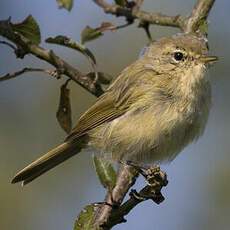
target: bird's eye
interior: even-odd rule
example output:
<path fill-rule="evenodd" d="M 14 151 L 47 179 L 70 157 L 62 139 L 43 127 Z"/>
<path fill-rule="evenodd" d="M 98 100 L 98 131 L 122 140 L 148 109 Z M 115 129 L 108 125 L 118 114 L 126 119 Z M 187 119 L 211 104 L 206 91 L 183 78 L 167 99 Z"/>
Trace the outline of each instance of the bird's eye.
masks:
<path fill-rule="evenodd" d="M 174 53 L 174 56 L 173 56 L 176 61 L 180 61 L 184 59 L 184 54 L 182 52 L 178 51 Z"/>

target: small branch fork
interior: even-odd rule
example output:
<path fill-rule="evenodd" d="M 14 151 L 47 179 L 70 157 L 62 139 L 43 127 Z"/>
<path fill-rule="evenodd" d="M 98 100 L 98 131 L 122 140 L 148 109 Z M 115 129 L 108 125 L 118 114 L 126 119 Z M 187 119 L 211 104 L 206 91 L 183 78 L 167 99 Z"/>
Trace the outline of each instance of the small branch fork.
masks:
<path fill-rule="evenodd" d="M 104 204 L 100 205 L 95 216 L 95 229 L 105 230 L 106 229 L 110 229 L 116 224 L 124 222 L 124 216 L 130 212 L 137 204 L 147 199 L 152 199 L 154 202 L 159 203 L 164 199 L 160 192 L 162 187 L 166 186 L 166 180 L 161 171 L 153 173 L 153 183 L 150 183 L 151 179 L 147 175 L 146 178 L 149 184 L 138 193 L 136 191 L 132 190 L 130 198 L 126 202 L 122 204 L 125 196 L 129 190 L 134 184 L 138 175 L 144 173 L 139 171 L 134 167 L 129 165 L 125 165 L 120 168 L 118 175 L 116 184 L 112 191 L 108 191 Z M 115 4 L 111 4 L 104 0 L 93 0 L 99 7 L 103 9 L 105 13 L 114 15 L 118 17 L 124 17 L 130 25 L 136 20 L 147 26 L 153 24 L 163 26 L 167 26 L 179 28 L 182 32 L 189 33 L 200 33 L 199 29 L 201 24 L 206 20 L 215 1 L 216 0 L 197 0 L 197 1 L 191 13 L 188 17 L 182 17 L 181 15 L 171 16 L 165 15 L 160 13 L 148 12 L 140 10 L 143 0 L 125 1 L 128 3 L 133 3 L 124 7 Z M 4 37 L 17 46 L 15 47 L 7 42 L 0 42 L 13 48 L 17 57 L 22 59 L 25 55 L 30 54 L 54 66 L 58 75 L 64 75 L 78 84 L 79 84 L 95 96 L 100 96 L 103 92 L 100 82 L 96 82 L 88 76 L 82 73 L 76 68 L 65 61 L 51 50 L 48 50 L 38 45 L 34 44 L 29 40 L 17 33 L 10 30 L 8 26 L 9 21 L 0 21 L 0 35 Z M 12 74 L 7 74 L 0 79 L 2 81 L 14 78 L 26 72 L 37 71 L 49 73 L 45 70 L 33 68 L 25 68 Z"/>
<path fill-rule="evenodd" d="M 119 172 L 117 183 L 112 192 L 113 193 L 108 193 L 106 200 L 105 199 L 106 204 L 109 203 L 110 205 L 103 205 L 101 209 L 97 213 L 95 220 L 95 225 L 102 229 L 110 229 L 117 224 L 126 222 L 125 216 L 137 205 L 142 202 L 147 200 L 151 200 L 157 204 L 159 204 L 165 200 L 160 190 L 168 184 L 167 175 L 163 172 L 162 172 L 158 166 L 152 168 L 144 169 L 134 166 L 124 165 Z M 139 174 L 143 175 L 146 180 L 148 184 L 139 192 L 133 189 L 131 191 L 129 194 L 130 198 L 122 204 L 125 195 L 133 185 L 135 182 L 138 175 Z"/>
<path fill-rule="evenodd" d="M 186 32 L 196 32 L 199 28 L 201 21 L 207 18 L 212 7 L 215 1 L 216 0 L 198 0 L 192 11 L 191 15 L 185 19 L 181 15 L 171 16 L 166 15 L 159 13 L 148 12 L 140 10 L 141 5 L 145 1 L 141 0 L 136 0 L 133 9 L 125 8 L 115 4 L 110 4 L 106 2 L 108 1 L 102 0 L 93 0 L 97 5 L 103 9 L 105 13 L 112 14 L 118 16 L 122 16 L 130 20 L 131 19 L 133 20 L 138 19 L 139 21 L 143 21 L 147 23 L 152 24 L 164 26 L 176 27 L 180 29 L 181 31 Z"/>
<path fill-rule="evenodd" d="M 190 16 L 185 19 L 184 26 L 184 31 L 190 33 L 194 32 L 198 32 L 200 26 L 203 21 L 206 20 L 212 8 L 215 1 L 216 0 L 198 0 L 193 9 Z"/>

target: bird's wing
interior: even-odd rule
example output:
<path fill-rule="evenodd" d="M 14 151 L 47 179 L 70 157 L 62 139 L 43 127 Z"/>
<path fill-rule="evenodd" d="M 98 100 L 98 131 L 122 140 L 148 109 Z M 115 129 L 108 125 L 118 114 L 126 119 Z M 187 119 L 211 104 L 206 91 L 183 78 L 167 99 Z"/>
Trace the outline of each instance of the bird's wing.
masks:
<path fill-rule="evenodd" d="M 110 95 L 106 94 L 108 95 L 103 95 L 103 97 L 100 97 L 98 101 L 80 117 L 75 127 L 72 131 L 67 138 L 67 140 L 74 138 L 76 138 L 85 134 L 90 130 L 104 123 L 112 120 L 120 116 L 126 112 L 125 108 L 122 110 L 115 107 L 113 99 Z"/>
<path fill-rule="evenodd" d="M 146 73 L 141 69 L 134 73 L 131 71 L 132 76 L 128 75 L 129 71 L 128 72 L 126 68 L 126 71 L 121 74 L 101 97 L 99 97 L 95 104 L 84 113 L 80 118 L 77 123 L 75 127 L 72 131 L 67 138 L 67 140 L 74 139 L 85 134 L 90 130 L 102 124 L 113 120 L 121 116 L 126 113 L 133 104 L 134 101 L 144 93 L 144 90 L 137 90 L 138 84 L 136 84 L 137 80 L 143 77 Z"/>

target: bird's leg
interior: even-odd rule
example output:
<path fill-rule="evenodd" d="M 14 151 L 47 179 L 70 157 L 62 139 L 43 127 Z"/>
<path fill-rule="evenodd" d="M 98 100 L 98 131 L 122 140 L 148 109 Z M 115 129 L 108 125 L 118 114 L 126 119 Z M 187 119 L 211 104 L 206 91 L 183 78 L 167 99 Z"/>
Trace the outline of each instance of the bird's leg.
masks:
<path fill-rule="evenodd" d="M 150 186 L 154 187 L 156 189 L 160 189 L 168 184 L 167 175 L 165 172 L 161 171 L 160 167 L 157 165 L 152 167 L 146 168 L 141 168 L 140 174 L 145 178 L 149 185 Z"/>
<path fill-rule="evenodd" d="M 163 187 L 167 185 L 168 183 L 167 176 L 165 172 L 161 171 L 160 166 L 158 165 L 148 167 L 144 166 L 141 166 L 130 161 L 126 161 L 128 162 L 121 162 L 121 163 L 129 165 L 135 168 L 138 172 L 139 173 L 145 178 L 148 184 L 148 185 L 152 186 L 156 188 L 159 187 Z"/>

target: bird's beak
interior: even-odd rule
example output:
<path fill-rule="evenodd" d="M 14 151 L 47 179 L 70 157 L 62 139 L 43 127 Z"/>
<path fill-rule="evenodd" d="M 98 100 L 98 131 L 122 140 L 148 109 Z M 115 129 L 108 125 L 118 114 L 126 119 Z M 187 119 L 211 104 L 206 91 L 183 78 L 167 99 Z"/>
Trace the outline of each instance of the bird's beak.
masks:
<path fill-rule="evenodd" d="M 218 60 L 218 57 L 216 56 L 201 56 L 201 58 L 200 58 L 202 62 L 206 63 L 204 64 L 212 63 Z"/>

